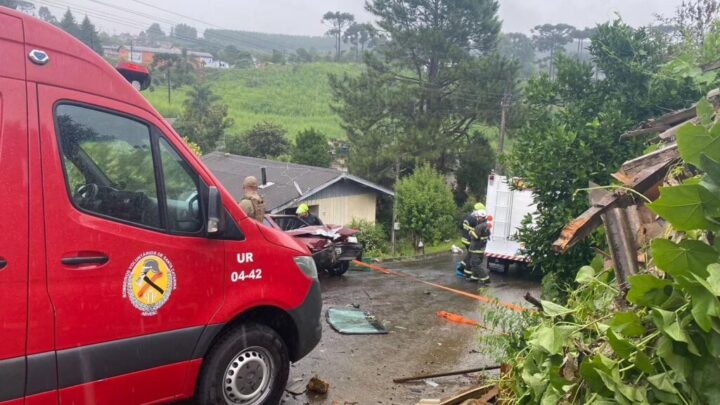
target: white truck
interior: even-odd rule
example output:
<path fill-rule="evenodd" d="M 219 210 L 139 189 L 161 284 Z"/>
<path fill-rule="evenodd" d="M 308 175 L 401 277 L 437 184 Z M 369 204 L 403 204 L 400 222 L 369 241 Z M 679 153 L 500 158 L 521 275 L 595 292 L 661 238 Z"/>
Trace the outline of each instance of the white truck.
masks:
<path fill-rule="evenodd" d="M 486 203 L 486 210 L 491 219 L 492 226 L 490 238 L 486 247 L 485 255 L 487 259 L 487 265 L 490 270 L 506 272 L 513 263 L 527 265 L 530 261 L 522 252 L 522 246 L 515 238 L 524 218 L 529 214 L 535 216 L 536 210 L 532 190 L 522 187 L 522 181 L 517 178 L 509 178 L 490 173 L 488 180 Z"/>

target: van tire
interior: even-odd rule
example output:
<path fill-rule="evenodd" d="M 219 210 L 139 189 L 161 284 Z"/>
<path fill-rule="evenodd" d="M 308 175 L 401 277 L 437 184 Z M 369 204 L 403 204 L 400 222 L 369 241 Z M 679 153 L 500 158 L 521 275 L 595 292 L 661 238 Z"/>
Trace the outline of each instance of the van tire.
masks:
<path fill-rule="evenodd" d="M 289 373 L 289 356 L 286 344 L 276 331 L 264 325 L 251 323 L 241 325 L 224 333 L 213 346 L 205 358 L 196 389 L 196 402 L 201 405 L 236 404 L 259 405 L 279 403 L 286 387 Z M 237 395 L 247 395 L 251 397 L 242 402 Z M 238 387 L 238 381 L 248 381 L 246 386 Z M 263 375 L 257 378 L 258 373 Z"/>

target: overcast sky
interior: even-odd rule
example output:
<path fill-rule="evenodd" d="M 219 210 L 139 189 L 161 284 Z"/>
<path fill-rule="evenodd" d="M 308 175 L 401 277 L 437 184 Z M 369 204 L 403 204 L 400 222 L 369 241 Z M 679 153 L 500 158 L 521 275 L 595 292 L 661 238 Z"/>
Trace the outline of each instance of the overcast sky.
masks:
<path fill-rule="evenodd" d="M 130 32 L 135 34 L 155 20 L 165 28 L 175 23 L 183 22 L 195 26 L 201 31 L 209 27 L 276 33 L 312 35 L 321 35 L 328 29 L 321 22 L 321 16 L 328 10 L 346 11 L 354 14 L 359 21 L 371 21 L 374 17 L 364 10 L 364 0 L 206 0 L 199 2 L 195 0 L 128 0 L 121 2 L 110 0 L 41 0 L 35 2 L 38 8 L 46 4 L 58 16 L 68 5 L 75 14 L 88 14 L 91 20 L 110 33 Z M 632 26 L 645 25 L 654 21 L 656 14 L 670 15 L 682 0 L 500 0 L 500 16 L 503 21 L 503 32 L 529 32 L 533 26 L 545 23 L 567 23 L 580 28 L 613 19 L 617 13 Z"/>

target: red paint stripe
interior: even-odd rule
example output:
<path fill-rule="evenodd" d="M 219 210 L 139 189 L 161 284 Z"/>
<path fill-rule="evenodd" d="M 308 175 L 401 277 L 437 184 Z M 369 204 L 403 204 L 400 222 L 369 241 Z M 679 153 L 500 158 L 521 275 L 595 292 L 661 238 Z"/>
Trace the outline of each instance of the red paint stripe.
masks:
<path fill-rule="evenodd" d="M 496 299 L 476 294 L 474 294 L 442 285 L 418 279 L 408 274 L 398 272 L 378 266 L 362 262 L 356 260 L 352 262 L 359 266 L 369 268 L 380 273 L 409 278 L 415 281 L 457 294 L 465 297 L 489 304 L 498 305 L 517 312 L 529 311 L 530 309 L 515 304 L 502 302 Z"/>

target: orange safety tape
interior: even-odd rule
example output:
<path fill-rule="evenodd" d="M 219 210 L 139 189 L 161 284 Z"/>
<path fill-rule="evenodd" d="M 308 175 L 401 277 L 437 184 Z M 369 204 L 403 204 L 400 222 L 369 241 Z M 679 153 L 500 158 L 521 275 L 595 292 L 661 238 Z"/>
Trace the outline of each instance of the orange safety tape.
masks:
<path fill-rule="evenodd" d="M 496 299 L 455 289 L 450 287 L 422 280 L 418 279 L 411 275 L 394 271 L 378 266 L 355 260 L 353 263 L 359 266 L 369 268 L 378 272 L 397 276 L 410 278 L 416 281 L 463 296 L 469 298 L 485 303 L 501 306 L 516 312 L 521 312 L 528 311 L 529 309 L 515 304 L 502 302 Z"/>
<path fill-rule="evenodd" d="M 435 314 L 440 318 L 444 318 L 452 322 L 477 326 L 481 326 L 479 322 L 462 316 L 462 315 L 452 313 L 444 311 L 439 311 Z"/>

